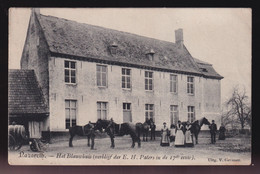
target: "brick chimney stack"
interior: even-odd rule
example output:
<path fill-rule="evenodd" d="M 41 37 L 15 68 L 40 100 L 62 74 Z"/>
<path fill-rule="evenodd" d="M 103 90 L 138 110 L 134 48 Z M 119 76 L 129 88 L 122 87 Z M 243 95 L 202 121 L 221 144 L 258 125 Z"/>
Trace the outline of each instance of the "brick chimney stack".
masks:
<path fill-rule="evenodd" d="M 183 38 L 183 29 L 179 29 L 175 30 L 175 42 L 181 50 L 182 48 L 183 50 L 183 41 L 184 43 Z"/>

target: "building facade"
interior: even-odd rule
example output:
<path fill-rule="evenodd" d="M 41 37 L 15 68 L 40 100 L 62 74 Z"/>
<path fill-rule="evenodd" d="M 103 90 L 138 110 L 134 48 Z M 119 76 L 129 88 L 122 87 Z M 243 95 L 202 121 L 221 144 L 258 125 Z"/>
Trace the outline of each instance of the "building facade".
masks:
<path fill-rule="evenodd" d="M 37 9 L 33 9 L 31 16 L 21 62 L 21 69 L 34 69 L 50 115 L 44 121 L 43 131 L 58 132 L 67 131 L 69 126 L 87 124 L 89 120 L 95 122 L 98 118 L 105 119 L 113 118 L 115 122 L 143 122 L 147 119 L 152 118 L 160 129 L 163 122 L 174 123 L 178 120 L 185 121 L 192 121 L 205 117 L 210 120 L 214 118 L 218 124 L 220 122 L 221 82 L 222 77 L 213 69 L 211 64 L 199 60 L 192 57 L 183 43 L 183 29 L 175 30 L 176 43 L 172 43 L 118 31 L 76 22 L 50 16 L 41 15 Z"/>

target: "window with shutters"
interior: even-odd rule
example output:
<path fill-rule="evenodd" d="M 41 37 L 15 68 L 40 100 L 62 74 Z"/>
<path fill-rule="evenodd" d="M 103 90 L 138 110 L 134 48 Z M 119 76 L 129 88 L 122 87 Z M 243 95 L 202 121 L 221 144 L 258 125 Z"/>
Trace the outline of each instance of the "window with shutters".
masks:
<path fill-rule="evenodd" d="M 195 107 L 193 106 L 188 106 L 188 120 L 191 124 L 194 120 L 195 122 Z"/>
<path fill-rule="evenodd" d="M 152 119 L 155 123 L 154 114 L 154 105 L 152 104 L 145 104 L 145 119 L 146 121 L 150 119 Z"/>

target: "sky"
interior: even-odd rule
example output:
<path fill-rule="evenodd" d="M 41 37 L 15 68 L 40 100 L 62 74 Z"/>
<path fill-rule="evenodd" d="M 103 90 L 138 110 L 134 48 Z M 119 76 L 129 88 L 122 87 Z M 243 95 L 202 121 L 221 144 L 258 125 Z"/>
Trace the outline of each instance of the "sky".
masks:
<path fill-rule="evenodd" d="M 248 96 L 251 98 L 251 86 L 252 38 L 251 32 L 252 30 L 252 14 L 251 9 L 247 8 L 155 8 L 79 8 L 40 8 L 40 14 L 49 15 L 94 25 L 118 30 L 167 41 L 175 42 L 175 29 L 183 28 L 184 43 L 187 48 L 193 57 L 212 64 L 215 70 L 225 78 L 221 80 L 221 94 L 222 102 L 226 101 L 231 95 L 232 89 L 236 86 L 246 90 Z M 9 69 L 20 69 L 20 60 L 26 36 L 31 10 L 30 8 L 9 8 Z"/>

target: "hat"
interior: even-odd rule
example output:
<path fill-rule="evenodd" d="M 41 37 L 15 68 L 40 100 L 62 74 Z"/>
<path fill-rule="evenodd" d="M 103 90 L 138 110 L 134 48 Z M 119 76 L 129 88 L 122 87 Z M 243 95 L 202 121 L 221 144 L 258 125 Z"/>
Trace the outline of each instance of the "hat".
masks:
<path fill-rule="evenodd" d="M 213 119 L 212 122 L 215 122 Z"/>
<path fill-rule="evenodd" d="M 166 124 L 166 122 L 162 123 L 165 124 Z"/>

